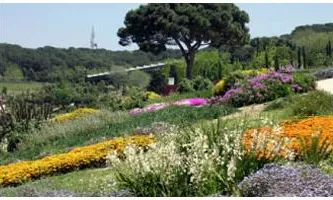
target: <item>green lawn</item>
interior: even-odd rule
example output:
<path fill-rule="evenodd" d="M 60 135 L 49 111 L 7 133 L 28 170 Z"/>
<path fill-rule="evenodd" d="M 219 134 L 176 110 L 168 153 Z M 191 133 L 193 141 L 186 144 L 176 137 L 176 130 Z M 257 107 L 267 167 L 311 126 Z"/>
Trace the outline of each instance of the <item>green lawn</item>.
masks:
<path fill-rule="evenodd" d="M 4 87 L 8 89 L 7 90 L 8 94 L 20 94 L 20 93 L 28 90 L 33 91 L 39 90 L 43 85 L 43 83 L 31 82 L 0 82 L 0 90 L 3 90 Z"/>
<path fill-rule="evenodd" d="M 65 191 L 72 192 L 79 196 L 106 196 L 110 193 L 114 191 L 114 187 L 112 179 L 113 175 L 112 171 L 111 171 L 106 168 L 101 169 L 88 169 L 79 171 L 75 171 L 70 173 L 65 174 L 46 177 L 38 180 L 27 182 L 26 184 L 15 187 L 8 187 L 0 189 L 0 197 L 3 196 L 9 197 L 18 196 L 35 196 L 37 191 L 41 195 L 40 193 L 44 193 L 56 191 Z"/>

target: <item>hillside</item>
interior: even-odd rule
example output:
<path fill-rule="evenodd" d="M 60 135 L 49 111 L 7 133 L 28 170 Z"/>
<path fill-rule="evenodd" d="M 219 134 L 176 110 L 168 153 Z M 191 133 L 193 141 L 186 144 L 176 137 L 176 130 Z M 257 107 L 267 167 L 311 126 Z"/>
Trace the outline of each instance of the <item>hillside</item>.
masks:
<path fill-rule="evenodd" d="M 83 77 L 85 73 L 91 73 L 100 72 L 121 66 L 122 67 L 129 67 L 157 62 L 168 59 L 181 58 L 181 54 L 179 50 L 174 50 L 170 49 L 158 55 L 156 55 L 138 50 L 134 51 L 112 51 L 104 49 L 72 48 L 65 49 L 47 46 L 35 49 L 24 48 L 18 45 L 0 43 L 0 81 L 18 81 L 57 82 L 63 79 L 75 81 Z M 230 54 L 228 62 L 235 64 L 240 64 L 242 68 L 256 68 L 262 66 L 283 66 L 289 64 L 293 64 L 298 67 L 312 68 L 332 65 L 332 60 L 333 22 L 332 23 L 320 24 L 298 26 L 289 34 L 279 36 L 269 37 L 252 38 L 249 44 L 242 47 L 227 47 L 223 52 L 227 49 Z"/>
<path fill-rule="evenodd" d="M 2 43 L 0 46 L 0 76 L 10 81 L 14 79 L 24 79 L 29 81 L 50 82 L 54 82 L 60 79 L 65 73 L 68 79 L 72 79 L 71 75 L 80 74 L 87 71 L 102 71 L 116 66 L 129 67 L 153 63 L 169 58 L 176 58 L 180 57 L 180 52 L 177 50 L 168 50 L 158 55 L 154 55 L 150 53 L 146 53 L 138 50 L 132 52 L 128 51 L 112 51 L 103 49 L 71 48 L 66 49 L 47 46 L 41 48 L 33 49 L 24 48 L 18 45 L 6 44 Z"/>

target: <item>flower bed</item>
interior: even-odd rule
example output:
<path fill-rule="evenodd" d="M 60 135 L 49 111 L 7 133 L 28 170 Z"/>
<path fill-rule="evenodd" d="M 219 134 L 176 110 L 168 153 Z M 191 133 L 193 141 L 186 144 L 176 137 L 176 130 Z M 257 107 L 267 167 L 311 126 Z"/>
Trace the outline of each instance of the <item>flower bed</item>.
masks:
<path fill-rule="evenodd" d="M 293 68 L 289 67 L 290 68 L 283 68 L 278 71 L 272 69 L 265 73 L 260 74 L 256 76 L 247 76 L 242 79 L 238 80 L 230 86 L 231 87 L 220 96 L 217 96 L 210 99 L 210 103 L 229 103 L 235 106 L 241 106 L 248 105 L 256 103 L 262 103 L 268 101 L 273 100 L 277 98 L 286 96 L 293 93 L 300 92 L 305 92 L 314 89 L 314 80 L 312 76 L 295 73 L 294 72 Z"/>
<path fill-rule="evenodd" d="M 51 119 L 50 121 L 58 123 L 61 123 L 66 121 L 75 119 L 91 114 L 97 113 L 99 111 L 94 109 L 88 108 L 80 108 L 75 110 L 74 111 L 69 113 L 61 114 Z"/>
<path fill-rule="evenodd" d="M 100 165 L 105 163 L 106 157 L 110 152 L 114 151 L 118 153 L 123 151 L 126 145 L 130 144 L 134 144 L 140 146 L 145 147 L 154 142 L 155 140 L 153 136 L 129 136 L 121 138 L 117 138 L 96 144 L 82 147 L 78 147 L 66 153 L 61 154 L 57 155 L 48 156 L 44 158 L 38 160 L 28 161 L 23 161 L 16 163 L 0 166 L 0 186 L 4 186 L 15 185 L 19 184 L 28 180 L 35 179 L 45 175 L 49 175 L 57 173 L 66 172 L 87 167 L 96 166 Z"/>
<path fill-rule="evenodd" d="M 208 104 L 206 99 L 202 98 L 190 98 L 188 99 L 184 99 L 170 103 L 157 103 L 148 105 L 142 108 L 135 108 L 130 111 L 129 114 L 133 116 L 138 115 L 142 113 L 149 112 L 153 112 L 166 108 L 170 106 L 201 106 L 206 105 Z"/>
<path fill-rule="evenodd" d="M 254 143 L 254 139 L 258 133 L 261 138 L 268 135 L 270 136 L 274 135 L 273 139 L 276 141 L 284 139 L 289 140 L 283 145 L 284 149 L 280 153 L 281 156 L 288 156 L 287 153 L 292 152 L 296 155 L 300 154 L 303 147 L 301 144 L 301 140 L 304 140 L 306 147 L 310 147 L 313 137 L 319 137 L 320 135 L 319 142 L 320 147 L 324 142 L 329 142 L 330 147 L 333 147 L 333 116 L 314 116 L 309 118 L 298 121 L 285 121 L 280 123 L 279 129 L 275 129 L 271 127 L 267 127 L 249 130 L 245 132 L 244 138 L 245 148 L 250 150 Z"/>

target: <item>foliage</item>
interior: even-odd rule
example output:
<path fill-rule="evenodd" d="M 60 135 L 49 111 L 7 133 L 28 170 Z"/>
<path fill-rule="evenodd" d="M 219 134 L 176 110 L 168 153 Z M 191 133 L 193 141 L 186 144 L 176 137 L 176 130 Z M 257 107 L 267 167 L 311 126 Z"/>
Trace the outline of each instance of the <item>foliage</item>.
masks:
<path fill-rule="evenodd" d="M 156 53 L 166 50 L 166 45 L 170 45 L 177 46 L 180 50 L 186 62 L 186 77 L 192 80 L 192 73 L 195 55 L 200 46 L 207 44 L 218 47 L 227 44 L 243 44 L 248 38 L 248 29 L 245 25 L 249 21 L 247 13 L 241 10 L 233 4 L 149 4 L 147 5 L 142 5 L 137 9 L 127 13 L 124 21 L 125 27 L 118 29 L 118 35 L 120 38 L 119 44 L 126 46 L 133 42 L 138 44 L 141 50 Z M 190 37 L 185 36 L 190 35 Z"/>
<path fill-rule="evenodd" d="M 205 78 L 204 78 L 201 76 L 197 76 L 197 77 L 193 79 L 193 89 L 197 91 L 200 90 L 210 90 L 212 87 L 212 83 L 209 79 Z"/>
<path fill-rule="evenodd" d="M 128 78 L 129 86 L 133 86 L 141 88 L 145 88 L 149 85 L 151 77 L 150 79 L 150 77 L 147 73 L 140 71 L 137 70 L 137 71 L 130 72 L 128 76 L 129 76 Z"/>
<path fill-rule="evenodd" d="M 167 78 L 163 73 L 157 72 L 153 72 L 151 75 L 151 80 L 147 88 L 148 90 L 153 91 L 159 93 L 161 93 L 162 89 L 166 86 L 167 82 Z"/>
<path fill-rule="evenodd" d="M 179 92 L 183 93 L 184 92 L 193 92 L 195 91 L 193 81 L 190 80 L 186 78 L 184 78 L 179 84 Z"/>
<path fill-rule="evenodd" d="M 293 97 L 289 103 L 285 106 L 291 110 L 293 115 L 298 116 L 306 116 L 319 115 L 323 115 L 332 114 L 333 112 L 333 96 L 330 94 L 326 92 L 322 91 L 315 91 L 302 95 Z"/>
<path fill-rule="evenodd" d="M 131 137 L 118 138 L 92 145 L 83 147 L 79 147 L 72 150 L 67 153 L 56 155 L 48 156 L 44 158 L 38 160 L 30 161 L 24 161 L 7 165 L 0 166 L 0 171 L 2 172 L 0 175 L 0 186 L 5 186 L 16 185 L 31 179 L 35 179 L 41 176 L 50 175 L 61 172 L 63 173 L 77 169 L 81 169 L 81 168 L 101 165 L 105 162 L 106 156 L 110 151 L 114 153 L 120 153 L 124 149 L 126 145 L 134 143 L 136 145 L 144 147 L 153 142 L 154 142 L 154 137 L 150 136 L 129 136 Z"/>
<path fill-rule="evenodd" d="M 0 67 L 0 75 L 6 74 L 7 67 L 2 68 L 2 65 L 10 66 L 13 65 L 18 65 L 23 73 L 25 80 L 43 82 L 57 82 L 64 79 L 66 81 L 77 82 L 81 79 L 88 73 L 96 73 L 97 68 L 99 73 L 107 71 L 117 66 L 131 67 L 148 64 L 171 58 L 177 58 L 181 57 L 180 51 L 170 49 L 158 55 L 154 55 L 150 53 L 146 53 L 136 50 L 132 52 L 126 51 L 111 51 L 103 49 L 73 48 L 73 47 L 66 49 L 47 46 L 35 49 L 22 48 L 20 45 L 0 44 L 0 56 L 1 60 Z"/>
<path fill-rule="evenodd" d="M 306 140 L 302 137 L 299 138 L 301 146 L 300 150 L 301 152 L 301 159 L 305 162 L 309 164 L 311 164 L 318 165 L 322 160 L 326 160 L 333 153 L 333 149 L 331 146 L 332 144 L 327 139 L 329 138 L 322 138 L 322 135 L 319 131 L 319 134 L 312 136 L 310 142 Z"/>
<path fill-rule="evenodd" d="M 293 73 L 294 88 L 297 89 L 298 92 L 307 92 L 315 89 L 316 87 L 315 77 L 313 75 L 305 73 L 300 73 L 297 72 Z"/>
<path fill-rule="evenodd" d="M 6 70 L 3 74 L 3 76 L 2 80 L 7 81 L 22 81 L 24 79 L 24 75 L 21 69 L 18 65 L 14 64 L 13 64 L 9 66 L 8 66 Z"/>
<path fill-rule="evenodd" d="M 22 139 L 25 134 L 29 133 L 32 129 L 41 127 L 41 121 L 48 119 L 52 111 L 52 107 L 47 104 L 41 104 L 41 105 L 31 102 L 31 97 L 29 93 L 24 93 L 20 96 L 14 97 L 6 97 L 6 108 L 2 99 L 0 105 L 0 115 L 1 119 L 0 124 L 0 142 L 6 139 L 8 143 L 7 147 L 7 151 L 10 152 L 16 150 L 18 144 Z"/>

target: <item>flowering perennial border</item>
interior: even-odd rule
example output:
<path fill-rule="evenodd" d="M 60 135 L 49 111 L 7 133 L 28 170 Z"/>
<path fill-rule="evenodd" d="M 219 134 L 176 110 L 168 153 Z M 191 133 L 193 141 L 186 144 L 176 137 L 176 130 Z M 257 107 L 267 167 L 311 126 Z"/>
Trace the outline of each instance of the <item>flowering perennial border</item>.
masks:
<path fill-rule="evenodd" d="M 87 115 L 96 113 L 99 111 L 94 109 L 88 108 L 80 108 L 78 109 L 77 109 L 72 112 L 58 115 L 50 120 L 52 122 L 59 123 L 63 123 L 65 121 L 76 119 Z"/>
<path fill-rule="evenodd" d="M 304 139 L 307 148 L 310 147 L 313 137 L 319 137 L 319 145 L 322 145 L 324 141 L 329 143 L 329 148 L 333 148 L 333 116 L 314 116 L 302 120 L 296 121 L 285 121 L 280 123 L 279 133 L 275 135 L 276 130 L 270 127 L 259 128 L 257 129 L 252 129 L 245 132 L 244 139 L 245 148 L 250 149 L 254 142 L 253 139 L 257 133 L 262 133 L 265 135 L 273 135 L 275 136 L 274 140 L 288 139 L 288 141 L 284 144 L 283 143 L 284 150 L 279 152 L 281 156 L 285 157 L 287 152 L 292 152 L 296 155 L 300 155 L 302 147 L 300 139 Z"/>
<path fill-rule="evenodd" d="M 129 114 L 133 116 L 138 115 L 142 113 L 149 112 L 153 112 L 172 106 L 203 106 L 208 104 L 207 100 L 203 98 L 186 98 L 188 99 L 183 99 L 176 101 L 172 103 L 157 103 L 148 105 L 142 108 L 135 108 L 130 111 Z"/>
<path fill-rule="evenodd" d="M 49 175 L 57 173 L 66 172 L 87 167 L 97 166 L 105 163 L 107 155 L 111 152 L 119 153 L 123 151 L 127 145 L 132 144 L 143 147 L 147 147 L 151 143 L 155 142 L 155 138 L 151 135 L 147 136 L 129 136 L 120 138 L 116 138 L 103 142 L 87 146 L 75 148 L 69 152 L 57 155 L 48 156 L 39 160 L 27 161 L 23 161 L 6 165 L 0 166 L 0 187 L 2 186 L 17 185 L 28 180 L 35 179 L 45 175 Z"/>

